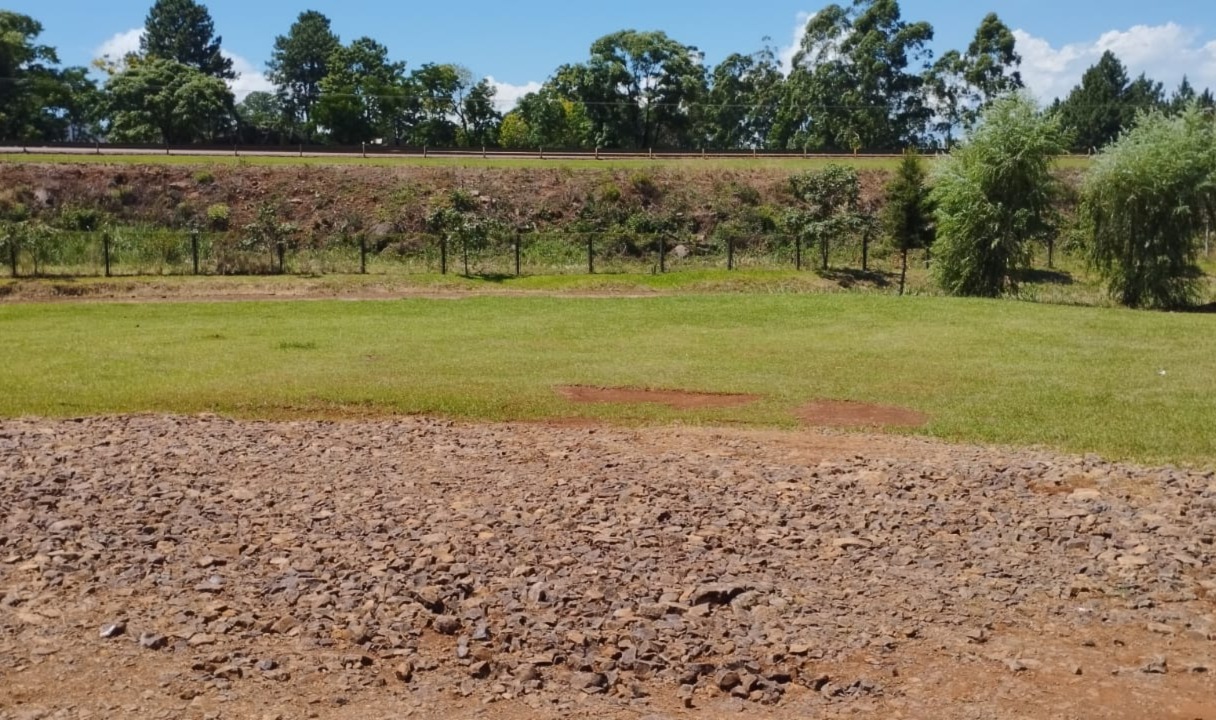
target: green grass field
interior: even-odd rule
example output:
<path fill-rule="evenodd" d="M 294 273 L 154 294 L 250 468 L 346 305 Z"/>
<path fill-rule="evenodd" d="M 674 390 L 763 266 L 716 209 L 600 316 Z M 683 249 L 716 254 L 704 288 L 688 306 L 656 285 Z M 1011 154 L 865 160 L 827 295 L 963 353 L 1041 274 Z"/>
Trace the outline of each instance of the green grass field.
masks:
<path fill-rule="evenodd" d="M 208 411 L 243 417 L 333 417 L 410 413 L 497 420 L 584 417 L 631 424 L 672 422 L 792 427 L 795 409 L 811 399 L 845 399 L 911 407 L 932 416 L 923 433 L 950 439 L 1050 447 L 1143 461 L 1216 465 L 1216 404 L 1210 395 L 1216 370 L 1216 336 L 1211 315 L 1149 313 L 1016 302 L 854 294 L 688 295 L 647 298 L 503 297 L 347 302 L 84 304 L 0 304 L 0 364 L 4 369 L 0 416 L 67 416 L 146 411 L 185 413 Z M 563 383 L 757 393 L 763 400 L 746 408 L 681 412 L 650 405 L 572 406 L 553 391 Z"/>
<path fill-rule="evenodd" d="M 898 160 L 893 158 L 770 158 L 648 159 L 552 159 L 502 158 L 398 157 L 372 156 L 367 158 L 351 157 L 300 157 L 121 155 L 85 155 L 0 153 L 0 162 L 15 163 L 115 164 L 124 165 L 163 164 L 193 166 L 240 165 L 267 166 L 318 165 L 363 165 L 401 167 L 541 168 L 564 167 L 574 169 L 635 169 L 659 166 L 686 170 L 763 169 L 794 172 L 807 169 L 818 169 L 832 163 L 843 163 L 862 169 L 891 170 L 898 166 Z M 1059 159 L 1060 168 L 1088 168 L 1089 158 L 1072 156 Z"/>

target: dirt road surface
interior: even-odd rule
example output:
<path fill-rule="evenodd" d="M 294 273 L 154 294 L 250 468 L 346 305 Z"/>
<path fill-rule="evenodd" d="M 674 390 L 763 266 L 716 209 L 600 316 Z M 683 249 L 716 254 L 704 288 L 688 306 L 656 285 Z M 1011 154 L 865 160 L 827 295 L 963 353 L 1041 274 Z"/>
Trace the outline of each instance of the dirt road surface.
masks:
<path fill-rule="evenodd" d="M 991 449 L 885 436 L 676 428 L 643 430 L 534 424 L 483 425 L 414 418 L 348 423 L 257 423 L 222 419 L 143 416 L 65 421 L 0 421 L 0 719 L 99 718 L 718 718 L 1216 718 L 1216 545 L 1216 480 L 1211 473 L 1130 467 L 1036 451 Z"/>

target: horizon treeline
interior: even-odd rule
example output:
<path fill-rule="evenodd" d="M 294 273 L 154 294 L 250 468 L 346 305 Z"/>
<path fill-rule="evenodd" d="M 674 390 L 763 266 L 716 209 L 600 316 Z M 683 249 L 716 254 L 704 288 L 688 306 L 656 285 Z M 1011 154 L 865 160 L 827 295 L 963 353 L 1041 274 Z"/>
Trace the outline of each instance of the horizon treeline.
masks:
<path fill-rule="evenodd" d="M 251 93 L 238 103 L 228 83 L 237 77 L 207 8 L 194 0 L 154 0 L 137 53 L 95 61 L 93 68 L 62 67 L 55 48 L 37 43 L 44 26 L 34 18 L 0 9 L 0 141 L 35 142 L 80 141 L 162 144 L 377 144 L 439 147 L 500 148 L 871 151 L 951 148 L 995 99 L 1024 88 L 1014 33 L 994 12 L 984 17 L 968 47 L 934 56 L 929 47 L 935 32 L 930 22 L 904 19 L 898 0 L 862 0 L 827 6 L 811 17 L 789 68 L 783 67 L 773 46 L 728 56 L 715 66 L 705 64 L 703 52 L 660 31 L 620 30 L 594 41 L 586 59 L 558 66 L 542 86 L 504 114 L 496 105 L 495 86 L 459 64 L 426 62 L 410 67 L 376 39 L 362 36 L 343 42 L 322 13 L 305 10 L 274 39 L 267 75 L 276 90 Z M 1212 90 L 1194 88 L 1186 78 L 1172 91 L 1143 74 L 1133 79 L 1117 55 L 1107 51 L 1069 94 L 1043 110 L 1058 119 L 1073 152 L 1091 152 L 1108 145 L 1144 111 L 1180 112 L 1189 105 L 1216 108 Z"/>

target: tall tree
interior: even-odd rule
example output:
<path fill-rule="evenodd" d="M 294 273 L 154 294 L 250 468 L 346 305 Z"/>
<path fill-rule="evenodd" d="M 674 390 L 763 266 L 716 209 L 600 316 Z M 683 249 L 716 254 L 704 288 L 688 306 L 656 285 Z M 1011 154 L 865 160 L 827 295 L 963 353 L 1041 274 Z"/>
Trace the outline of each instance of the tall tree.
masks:
<path fill-rule="evenodd" d="M 181 144 L 212 141 L 227 136 L 231 130 L 234 98 L 226 84 L 220 79 L 178 62 L 153 56 L 133 62 L 123 71 L 111 77 L 105 87 L 106 109 L 110 119 L 109 138 L 122 142 L 151 142 Z"/>
<path fill-rule="evenodd" d="M 1029 264 L 1031 243 L 1055 231 L 1055 202 L 1059 192 L 1059 181 L 1052 173 L 1053 160 L 1062 150 L 1063 142 L 1057 120 L 1040 114 L 1036 102 L 1026 95 L 1016 94 L 996 101 L 982 114 L 978 126 L 964 144 L 939 163 L 931 198 L 936 207 L 937 235 L 935 242 L 934 275 L 939 285 L 949 294 L 994 297 L 1017 287 L 1016 271 Z"/>
<path fill-rule="evenodd" d="M 497 90 L 487 79 L 483 78 L 465 93 L 458 106 L 458 113 L 462 124 L 461 145 L 468 147 L 481 147 L 498 145 L 498 128 L 503 118 L 496 108 L 494 100 Z"/>
<path fill-rule="evenodd" d="M 256 91 L 247 95 L 245 99 L 236 106 L 235 113 L 243 141 L 255 144 L 263 144 L 276 140 L 281 144 L 284 140 L 284 129 L 285 113 L 278 97 L 274 94 L 263 91 Z"/>
<path fill-rule="evenodd" d="M 688 147 L 693 145 L 698 122 L 696 114 L 705 101 L 707 83 L 702 54 L 697 48 L 679 43 L 660 31 L 647 32 L 624 30 L 599 38 L 592 45 L 588 64 L 561 67 L 551 82 L 560 97 L 584 103 L 595 127 L 598 144 L 643 148 L 658 146 Z"/>
<path fill-rule="evenodd" d="M 1130 81 L 1125 66 L 1113 52 L 1107 50 L 1095 65 L 1085 72 L 1079 85 L 1071 91 L 1068 97 L 1054 107 L 1064 129 L 1071 137 L 1071 147 L 1074 151 L 1091 152 L 1103 147 L 1115 139 L 1124 128 L 1131 125 L 1138 112 L 1157 109 L 1165 105 L 1164 90 L 1160 83 L 1155 82 L 1142 75 L 1134 81 Z"/>
<path fill-rule="evenodd" d="M 1021 58 L 1016 49 L 1016 37 L 995 13 L 990 13 L 982 21 L 965 53 L 952 50 L 943 55 L 926 75 L 926 85 L 937 106 L 937 121 L 934 128 L 944 137 L 947 146 L 952 145 L 954 134 L 959 128 L 970 129 L 981 112 L 996 98 L 1025 87 L 1019 69 Z"/>
<path fill-rule="evenodd" d="M 141 53 L 147 56 L 174 61 L 196 69 L 207 75 L 228 80 L 236 79 L 231 58 L 224 57 L 221 51 L 222 38 L 215 35 L 214 23 L 207 8 L 193 0 L 156 0 L 150 10 L 145 22 L 145 31 L 140 41 Z"/>
<path fill-rule="evenodd" d="M 286 114 L 305 137 L 310 137 L 314 131 L 313 113 L 321 95 L 321 82 L 329 72 L 329 62 L 334 53 L 342 47 L 339 38 L 331 29 L 330 21 L 324 14 L 309 10 L 301 13 L 286 35 L 276 37 L 271 59 L 268 63 L 269 77 L 276 87 L 276 92 Z"/>
<path fill-rule="evenodd" d="M 7 11 L 0 10 L 0 140 L 57 140 L 74 139 L 84 133 L 95 109 L 96 87 L 84 68 L 57 69 L 59 59 L 54 48 L 36 43 L 43 26 L 31 17 Z"/>
<path fill-rule="evenodd" d="M 829 5 L 809 20 L 787 84 L 787 96 L 778 120 L 778 138 L 782 146 L 833 149 L 889 149 L 919 143 L 931 115 L 923 94 L 924 72 L 931 54 L 927 47 L 935 34 L 929 22 L 905 22 L 897 0 L 854 0 L 851 6 Z"/>
<path fill-rule="evenodd" d="M 387 47 L 370 38 L 362 37 L 335 51 L 328 60 L 328 73 L 320 82 L 321 93 L 315 109 L 316 121 L 326 128 L 334 141 L 343 144 L 355 144 L 383 139 L 401 140 L 401 127 L 396 121 L 407 99 L 404 63 L 389 61 Z"/>
<path fill-rule="evenodd" d="M 780 104 L 784 77 L 774 51 L 770 46 L 750 55 L 732 54 L 715 67 L 711 74 L 711 88 L 708 95 L 703 134 L 709 147 L 719 149 L 758 148 L 767 146 L 774 118 Z"/>

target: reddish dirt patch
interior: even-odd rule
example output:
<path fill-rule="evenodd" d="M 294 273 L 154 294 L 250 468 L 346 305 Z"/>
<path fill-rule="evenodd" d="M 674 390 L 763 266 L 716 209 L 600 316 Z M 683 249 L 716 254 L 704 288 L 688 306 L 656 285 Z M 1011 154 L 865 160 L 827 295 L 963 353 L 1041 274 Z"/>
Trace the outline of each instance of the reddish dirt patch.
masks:
<path fill-rule="evenodd" d="M 647 403 L 662 404 L 677 410 L 738 407 L 750 404 L 759 399 L 755 395 L 706 393 L 676 390 L 628 388 L 608 388 L 581 386 L 565 386 L 557 389 L 558 393 L 569 401 L 579 403 L 617 403 L 636 404 Z"/>
<path fill-rule="evenodd" d="M 911 409 L 844 401 L 815 401 L 803 406 L 796 415 L 807 424 L 823 427 L 919 427 L 927 423 L 929 419 L 927 415 Z"/>

